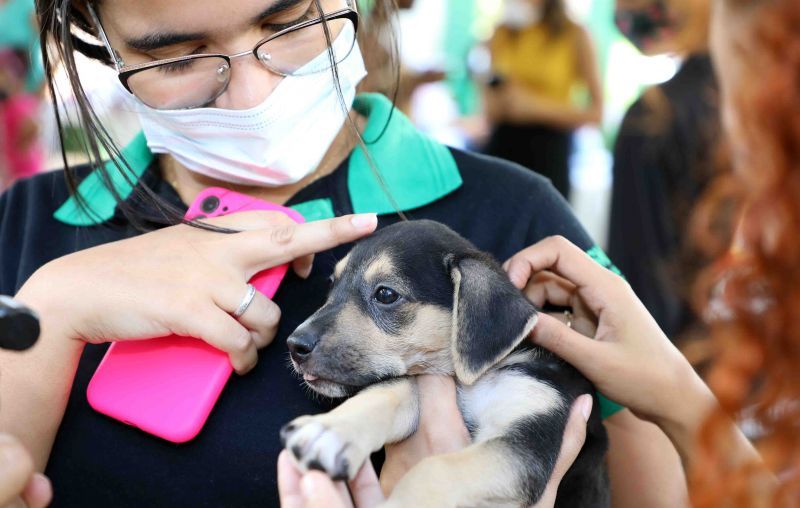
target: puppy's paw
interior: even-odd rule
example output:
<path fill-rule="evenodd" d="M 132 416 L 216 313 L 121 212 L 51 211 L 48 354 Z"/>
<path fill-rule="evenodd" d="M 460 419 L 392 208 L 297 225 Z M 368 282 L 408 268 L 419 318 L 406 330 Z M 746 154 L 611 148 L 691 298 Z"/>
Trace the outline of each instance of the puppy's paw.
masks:
<path fill-rule="evenodd" d="M 282 428 L 281 436 L 284 447 L 289 450 L 301 470 L 321 470 L 336 480 L 344 480 L 353 478 L 369 455 L 369 450 L 364 450 L 356 441 L 353 430 L 353 426 L 348 427 L 347 422 L 336 421 L 323 415 L 299 417 Z"/>

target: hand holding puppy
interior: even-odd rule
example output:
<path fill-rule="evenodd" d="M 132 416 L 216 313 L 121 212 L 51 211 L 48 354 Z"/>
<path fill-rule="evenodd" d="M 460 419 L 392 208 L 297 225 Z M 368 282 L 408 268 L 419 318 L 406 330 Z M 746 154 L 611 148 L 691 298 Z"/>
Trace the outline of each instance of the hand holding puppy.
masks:
<path fill-rule="evenodd" d="M 534 342 L 552 351 L 577 368 L 605 395 L 630 409 L 639 416 L 657 424 L 669 433 L 670 428 L 680 428 L 682 432 L 696 428 L 717 401 L 685 358 L 663 333 L 624 279 L 599 265 L 577 247 L 562 237 L 550 237 L 518 253 L 504 264 L 513 284 L 524 291 L 534 304 L 540 307 L 547 303 L 572 307 L 574 313 L 573 328 L 567 326 L 557 318 L 543 313 L 531 336 Z"/>
<path fill-rule="evenodd" d="M 293 465 L 288 453 L 285 449 L 278 459 L 278 478 L 281 507 L 286 508 L 372 508 L 381 504 L 385 499 L 376 474 L 369 460 L 365 464 L 354 479 L 346 485 L 342 482 L 335 483 L 326 475 L 318 471 L 312 471 L 304 475 Z M 561 480 L 577 457 L 584 443 L 586 435 L 586 424 L 592 408 L 592 398 L 584 394 L 574 402 L 566 427 L 558 459 L 551 478 L 541 499 L 533 508 L 552 508 L 555 504 L 556 496 Z M 388 452 L 384 472 L 389 468 L 399 478 L 404 472 L 397 464 L 406 465 L 408 470 L 425 456 L 418 452 L 426 446 L 422 443 L 431 443 L 429 438 L 434 435 L 443 435 L 453 430 L 440 425 L 435 428 L 429 417 L 427 426 L 423 423 L 415 435 L 395 446 L 393 455 Z M 450 392 L 455 393 L 455 385 L 451 378 L 435 376 L 420 376 L 427 379 L 422 384 L 429 401 L 437 394 L 446 395 Z M 457 441 L 449 440 L 446 448 L 436 445 L 429 448 L 432 453 L 452 451 Z M 450 416 L 457 417 L 463 427 L 459 414 Z"/>

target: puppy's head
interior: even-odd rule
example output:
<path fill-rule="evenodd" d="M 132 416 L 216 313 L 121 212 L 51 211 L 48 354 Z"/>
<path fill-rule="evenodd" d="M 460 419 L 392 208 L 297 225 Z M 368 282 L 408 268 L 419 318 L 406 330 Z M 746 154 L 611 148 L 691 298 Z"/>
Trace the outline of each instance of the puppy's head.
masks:
<path fill-rule="evenodd" d="M 331 397 L 347 396 L 372 383 L 392 377 L 425 373 L 455 374 L 462 383 L 471 384 L 490 367 L 507 355 L 533 328 L 537 315 L 534 307 L 510 282 L 500 266 L 490 257 L 444 225 L 429 220 L 400 223 L 383 229 L 359 243 L 334 269 L 332 288 L 326 303 L 288 338 L 293 367 L 315 391 Z"/>

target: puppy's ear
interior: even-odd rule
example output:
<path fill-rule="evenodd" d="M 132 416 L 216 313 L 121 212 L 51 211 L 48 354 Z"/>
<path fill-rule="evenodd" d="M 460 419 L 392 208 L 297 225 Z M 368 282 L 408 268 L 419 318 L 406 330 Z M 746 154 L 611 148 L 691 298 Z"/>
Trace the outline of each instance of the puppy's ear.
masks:
<path fill-rule="evenodd" d="M 504 271 L 488 256 L 472 256 L 459 259 L 450 255 L 445 261 L 454 284 L 454 298 L 451 337 L 451 346 L 456 376 L 462 383 L 470 385 L 487 370 L 507 355 L 525 338 L 536 324 L 538 316 L 534 307 L 510 281 Z"/>

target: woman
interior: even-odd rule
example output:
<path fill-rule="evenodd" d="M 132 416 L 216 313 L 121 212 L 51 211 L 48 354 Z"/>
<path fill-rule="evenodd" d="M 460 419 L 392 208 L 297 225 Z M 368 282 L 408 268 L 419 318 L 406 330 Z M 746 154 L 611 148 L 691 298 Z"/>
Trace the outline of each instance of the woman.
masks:
<path fill-rule="evenodd" d="M 714 174 L 720 127 L 718 90 L 709 52 L 708 41 L 711 1 L 663 0 L 619 0 L 616 13 L 617 25 L 625 36 L 645 54 L 678 54 L 684 59 L 676 75 L 667 82 L 647 89 L 626 113 L 616 139 L 614 151 L 612 202 L 609 226 L 609 254 L 666 335 L 678 341 L 700 334 L 700 322 L 687 303 L 688 289 L 706 260 L 691 248 L 691 238 L 683 234 L 690 222 L 691 212 Z"/>
<path fill-rule="evenodd" d="M 593 47 L 588 32 L 568 18 L 563 0 L 508 0 L 503 24 L 498 28 L 490 43 L 493 73 L 485 93 L 486 113 L 494 128 L 485 152 L 519 163 L 549 178 L 557 190 L 567 198 L 569 191 L 569 160 L 572 144 L 572 131 L 585 124 L 601 122 L 602 116 L 602 91 Z M 576 101 L 575 96 L 581 86 L 588 92 L 588 101 Z"/>
<path fill-rule="evenodd" d="M 0 428 L 19 437 L 52 480 L 56 502 L 68 505 L 275 505 L 278 499 L 274 469 L 280 449 L 279 428 L 295 416 L 327 410 L 330 403 L 310 399 L 286 367 L 285 337 L 323 303 L 331 270 L 353 241 L 380 226 L 399 221 L 399 213 L 441 221 L 503 260 L 548 235 L 563 234 L 602 261 L 602 256 L 546 180 L 506 163 L 446 148 L 421 135 L 383 96 L 353 96 L 365 70 L 354 36 L 358 30 L 354 5 L 346 0 L 238 0 L 234 2 L 161 0 L 78 3 L 68 0 L 40 0 L 37 6 L 44 37 L 54 37 L 76 96 L 91 155 L 98 162 L 102 152 L 113 155 L 111 161 L 66 170 L 68 186 L 57 172 L 20 182 L 0 199 L 0 293 L 12 293 L 43 315 L 43 337 L 29 354 L 1 356 Z M 170 333 L 195 336 L 227 352 L 239 376 L 231 379 L 199 438 L 178 448 L 96 413 L 86 404 L 86 386 L 111 341 L 153 338 Z M 671 490 L 664 506 L 685 495 L 676 455 L 662 434 L 625 411 L 604 402 L 611 439 L 612 476 L 625 485 L 668 485 Z M 116 67 L 144 132 L 121 151 L 110 142 L 81 91 L 73 49 Z M 198 227 L 176 223 L 202 188 L 215 184 L 298 209 L 310 223 L 297 227 L 271 214 L 245 213 L 218 218 Z M 238 320 L 231 316 L 248 295 L 247 280 L 257 271 L 291 261 L 294 268 L 272 301 L 258 294 Z M 385 471 L 410 458 L 401 449 L 390 454 Z M 386 14 L 386 2 L 374 2 L 371 16 Z M 234 235 L 218 233 L 220 227 L 242 231 Z M 632 471 L 614 471 L 614 464 L 631 466 Z"/>

